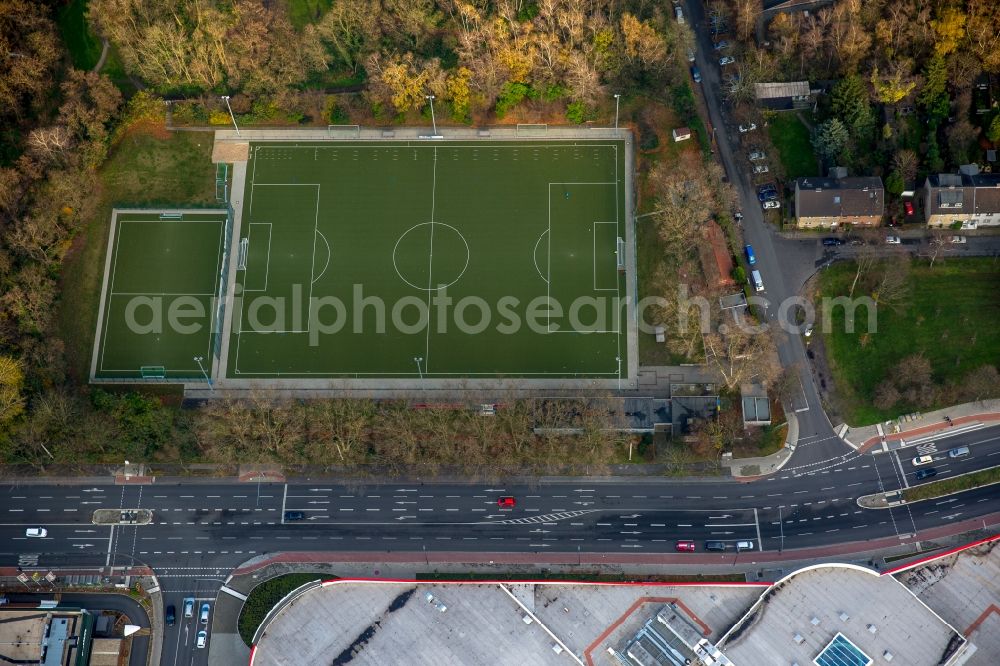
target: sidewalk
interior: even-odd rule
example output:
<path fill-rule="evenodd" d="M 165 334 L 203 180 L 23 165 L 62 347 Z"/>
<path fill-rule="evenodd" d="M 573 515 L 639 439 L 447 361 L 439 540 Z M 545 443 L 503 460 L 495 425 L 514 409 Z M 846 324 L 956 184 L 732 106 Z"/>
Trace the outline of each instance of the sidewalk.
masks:
<path fill-rule="evenodd" d="M 730 468 L 731 476 L 740 481 L 752 481 L 776 473 L 791 459 L 796 447 L 798 436 L 798 422 L 794 411 L 785 410 L 788 428 L 784 447 L 773 454 L 763 457 L 732 459 L 728 461 L 723 461 L 722 466 Z"/>
<path fill-rule="evenodd" d="M 1000 423 L 1000 400 L 986 400 L 953 406 L 929 412 L 900 417 L 886 422 L 862 427 L 839 426 L 835 429 L 847 443 L 860 452 L 864 453 L 881 444 L 884 450 L 888 450 L 905 447 L 913 440 L 925 437 L 932 437 L 936 434 L 947 435 L 947 431 L 958 429 L 979 423 L 991 424 Z"/>

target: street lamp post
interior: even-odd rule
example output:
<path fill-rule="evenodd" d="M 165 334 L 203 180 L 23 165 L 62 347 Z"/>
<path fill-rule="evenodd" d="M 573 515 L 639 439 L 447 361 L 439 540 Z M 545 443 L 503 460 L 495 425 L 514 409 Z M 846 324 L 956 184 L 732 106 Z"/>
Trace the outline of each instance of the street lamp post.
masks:
<path fill-rule="evenodd" d="M 616 101 L 615 120 L 615 126 L 616 131 L 618 129 L 619 119 L 619 112 L 620 94 L 615 94 L 614 96 Z"/>
<path fill-rule="evenodd" d="M 225 102 L 235 129 L 237 136 L 240 137 L 240 132 L 230 105 L 230 96 L 226 95 L 221 97 Z"/>
<path fill-rule="evenodd" d="M 436 96 L 432 95 L 427 95 L 426 97 L 429 102 L 432 119 L 432 131 L 434 136 L 438 135 L 436 128 L 436 123 L 433 102 Z"/>
<path fill-rule="evenodd" d="M 202 363 L 204 359 L 201 355 L 193 357 L 195 361 L 199 366 L 200 369 L 204 376 L 211 391 L 215 391 L 210 377 L 206 371 Z"/>
<path fill-rule="evenodd" d="M 423 357 L 414 357 L 414 361 L 416 362 L 418 370 L 418 374 L 420 375 L 420 379 L 423 379 L 423 372 L 421 367 L 421 363 L 424 361 Z"/>

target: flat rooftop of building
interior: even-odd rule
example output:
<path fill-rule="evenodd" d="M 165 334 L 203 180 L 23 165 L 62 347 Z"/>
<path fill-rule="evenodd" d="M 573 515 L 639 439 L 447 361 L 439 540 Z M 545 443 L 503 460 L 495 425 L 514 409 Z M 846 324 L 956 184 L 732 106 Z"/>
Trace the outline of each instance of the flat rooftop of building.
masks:
<path fill-rule="evenodd" d="M 466 666 L 510 664 L 521 666 L 572 663 L 553 649 L 559 642 L 585 663 L 606 663 L 606 650 L 632 635 L 666 603 L 678 601 L 710 640 L 716 639 L 758 599 L 762 587 L 752 586 L 590 585 L 577 584 L 413 583 L 381 583 L 345 581 L 310 590 L 280 611 L 267 625 L 254 653 L 254 666 L 294 663 L 328 663 L 353 652 L 352 664 L 462 664 Z M 526 623 L 523 617 L 533 615 L 532 623 Z"/>
<path fill-rule="evenodd" d="M 0 654 L 9 663 L 38 663 L 41 652 L 41 645 L 44 634 L 47 611 L 35 609 L 23 610 L 5 609 L 0 615 Z"/>
<path fill-rule="evenodd" d="M 934 561 L 924 566 L 897 574 L 897 579 L 909 588 L 917 597 L 968 638 L 976 648 L 975 654 L 966 662 L 967 666 L 993 666 L 1000 662 L 1000 547 L 997 542 L 980 545 L 951 556 Z"/>
<path fill-rule="evenodd" d="M 886 663 L 885 653 L 891 654 L 894 662 L 911 666 L 933 666 L 944 662 L 943 655 L 951 653 L 962 639 L 948 624 L 913 596 L 907 588 L 890 576 L 880 576 L 871 571 L 851 565 L 831 565 L 805 569 L 778 582 L 767 591 L 758 606 L 734 627 L 720 647 L 727 657 L 737 664 L 771 664 L 779 654 L 783 663 L 811 664 L 834 642 L 828 655 L 851 649 L 848 642 L 876 663 Z M 840 633 L 847 642 L 836 638 Z"/>

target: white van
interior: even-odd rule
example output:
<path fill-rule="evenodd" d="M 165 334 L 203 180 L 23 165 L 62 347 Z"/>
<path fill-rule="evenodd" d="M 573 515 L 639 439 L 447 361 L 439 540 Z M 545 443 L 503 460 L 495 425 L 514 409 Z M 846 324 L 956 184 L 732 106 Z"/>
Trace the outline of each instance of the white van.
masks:
<path fill-rule="evenodd" d="M 746 540 L 742 540 L 737 542 L 736 546 L 738 551 L 747 551 L 754 550 L 754 545 L 753 541 Z"/>
<path fill-rule="evenodd" d="M 764 290 L 764 285 L 760 274 L 758 270 L 752 270 L 751 273 L 751 281 L 756 291 L 760 292 Z"/>

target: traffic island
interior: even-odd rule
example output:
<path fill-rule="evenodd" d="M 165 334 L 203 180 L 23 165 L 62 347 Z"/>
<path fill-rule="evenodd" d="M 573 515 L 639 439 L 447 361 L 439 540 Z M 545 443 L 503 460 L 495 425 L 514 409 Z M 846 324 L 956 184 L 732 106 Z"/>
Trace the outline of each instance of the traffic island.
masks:
<path fill-rule="evenodd" d="M 93 524 L 100 525 L 144 525 L 152 522 L 153 514 L 150 509 L 98 509 L 94 511 L 92 520 Z"/>

